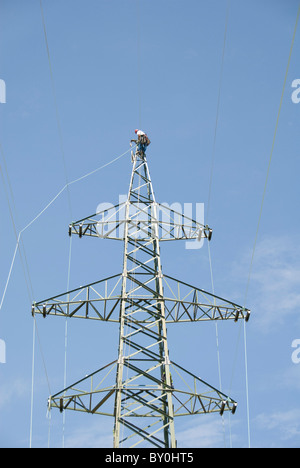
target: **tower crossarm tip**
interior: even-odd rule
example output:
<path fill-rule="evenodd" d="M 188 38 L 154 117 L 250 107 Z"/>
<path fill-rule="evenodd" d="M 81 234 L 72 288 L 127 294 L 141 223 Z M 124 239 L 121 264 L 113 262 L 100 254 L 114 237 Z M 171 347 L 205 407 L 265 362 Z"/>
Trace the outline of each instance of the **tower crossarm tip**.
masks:
<path fill-rule="evenodd" d="M 84 236 L 96 237 L 120 240 L 124 240 L 124 234 L 120 238 L 119 231 L 121 232 L 125 222 L 124 215 L 126 203 L 122 203 L 111 206 L 104 210 L 99 211 L 83 219 L 70 223 L 68 230 L 70 236 L 73 234 L 78 235 L 80 238 Z"/>
<path fill-rule="evenodd" d="M 161 241 L 174 240 L 184 240 L 195 239 L 199 241 L 203 239 L 211 240 L 213 231 L 208 225 L 205 225 L 194 219 L 185 215 L 182 213 L 171 208 L 165 204 L 156 203 L 157 209 L 157 221 L 161 232 L 160 239 Z"/>
<path fill-rule="evenodd" d="M 70 410 L 104 415 L 113 416 L 112 410 L 107 408 L 105 404 L 110 397 L 115 394 L 115 384 L 114 386 L 115 374 L 112 372 L 117 365 L 117 360 L 115 360 L 64 389 L 54 395 L 49 397 L 48 402 L 48 409 L 56 408 L 62 412 L 65 410 Z"/>
<path fill-rule="evenodd" d="M 176 383 L 173 392 L 173 397 L 176 402 L 174 410 L 174 417 L 179 416 L 183 416 L 195 414 L 202 414 L 216 412 L 222 415 L 224 411 L 231 411 L 234 415 L 237 405 L 236 401 L 231 398 L 216 388 L 212 386 L 194 374 L 175 363 L 171 361 L 171 367 L 173 375 L 173 380 L 181 382 L 181 387 L 177 388 Z"/>
<path fill-rule="evenodd" d="M 236 322 L 240 319 L 245 319 L 246 323 L 250 317 L 250 310 L 235 303 L 198 288 L 163 274 L 165 311 L 166 317 L 166 322 L 170 323 L 185 322 L 192 322 L 214 320 L 233 320 Z"/>
<path fill-rule="evenodd" d="M 32 303 L 32 315 L 41 314 L 44 318 L 50 315 L 68 317 L 73 317 L 115 322 L 119 322 L 119 312 L 118 308 L 121 298 L 121 290 L 122 274 L 118 274 L 104 279 L 66 292 L 39 302 Z"/>

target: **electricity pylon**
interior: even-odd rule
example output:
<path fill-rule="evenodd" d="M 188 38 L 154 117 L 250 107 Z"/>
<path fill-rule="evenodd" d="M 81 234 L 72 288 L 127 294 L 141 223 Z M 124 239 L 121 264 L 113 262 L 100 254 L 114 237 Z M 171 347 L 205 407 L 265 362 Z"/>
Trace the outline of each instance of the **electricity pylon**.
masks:
<path fill-rule="evenodd" d="M 248 321 L 250 313 L 248 309 L 166 275 L 162 271 L 160 255 L 160 241 L 182 239 L 211 240 L 212 233 L 211 229 L 156 202 L 145 153 L 136 149 L 131 155 L 133 165 L 127 200 L 123 203 L 73 223 L 69 227 L 69 234 L 119 240 L 124 241 L 123 269 L 121 273 L 33 304 L 32 313 L 89 319 L 119 323 L 119 345 L 117 359 L 59 392 L 49 397 L 48 408 L 57 408 L 61 411 L 72 410 L 112 416 L 114 420 L 113 447 L 137 447 L 143 442 L 148 446 L 163 448 L 176 448 L 174 420 L 177 416 L 229 411 L 235 413 L 237 402 L 171 360 L 169 354 L 166 324 L 174 322 L 193 322 L 213 320 L 244 319 Z"/>

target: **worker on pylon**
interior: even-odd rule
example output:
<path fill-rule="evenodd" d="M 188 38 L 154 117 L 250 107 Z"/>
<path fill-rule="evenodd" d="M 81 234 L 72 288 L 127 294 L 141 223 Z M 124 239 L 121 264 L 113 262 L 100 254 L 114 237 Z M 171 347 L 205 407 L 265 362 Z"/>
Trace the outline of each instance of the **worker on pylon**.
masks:
<path fill-rule="evenodd" d="M 147 146 L 149 146 L 150 142 L 150 141 L 146 133 L 141 130 L 136 129 L 135 132 L 138 138 L 137 140 L 138 152 L 141 154 L 145 154 Z"/>

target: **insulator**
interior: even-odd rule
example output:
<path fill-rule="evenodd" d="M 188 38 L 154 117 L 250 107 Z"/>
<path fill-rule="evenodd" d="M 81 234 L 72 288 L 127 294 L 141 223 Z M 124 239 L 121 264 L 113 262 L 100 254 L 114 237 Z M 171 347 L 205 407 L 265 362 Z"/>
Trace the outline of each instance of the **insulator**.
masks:
<path fill-rule="evenodd" d="M 248 310 L 246 316 L 245 321 L 248 322 L 249 321 L 250 315 L 251 312 L 249 311 Z"/>
<path fill-rule="evenodd" d="M 79 225 L 79 236 L 81 239 L 82 235 L 82 225 Z"/>
<path fill-rule="evenodd" d="M 234 321 L 237 322 L 239 317 L 240 310 L 238 309 L 236 312 Z"/>
<path fill-rule="evenodd" d="M 35 314 L 35 307 L 36 306 L 32 305 L 31 311 L 33 318 Z"/>
<path fill-rule="evenodd" d="M 224 412 L 226 403 L 227 402 L 223 401 L 221 407 L 220 411 L 220 415 L 222 416 Z"/>
<path fill-rule="evenodd" d="M 236 401 L 233 405 L 231 413 L 234 414 L 235 414 L 237 408 L 237 404 Z"/>
<path fill-rule="evenodd" d="M 208 241 L 210 241 L 212 237 L 212 231 L 213 233 L 212 229 L 209 229 L 208 237 Z"/>
<path fill-rule="evenodd" d="M 51 397 L 49 397 L 47 403 L 47 409 L 49 413 L 51 409 Z"/>
<path fill-rule="evenodd" d="M 43 316 L 45 319 L 46 315 L 46 304 L 44 304 L 43 307 Z"/>
<path fill-rule="evenodd" d="M 59 408 L 61 413 L 62 413 L 64 409 L 63 402 L 63 398 L 60 398 L 60 404 Z"/>
<path fill-rule="evenodd" d="M 69 225 L 69 232 L 68 230 L 69 233 L 70 238 L 72 234 L 72 227 L 73 226 Z"/>

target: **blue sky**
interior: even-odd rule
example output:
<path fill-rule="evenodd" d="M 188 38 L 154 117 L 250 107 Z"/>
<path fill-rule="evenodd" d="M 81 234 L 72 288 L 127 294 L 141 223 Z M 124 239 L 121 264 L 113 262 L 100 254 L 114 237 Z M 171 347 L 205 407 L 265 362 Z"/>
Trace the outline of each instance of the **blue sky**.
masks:
<path fill-rule="evenodd" d="M 159 202 L 202 203 L 207 207 L 227 6 L 226 0 L 110 0 L 44 0 L 43 5 L 60 127 L 59 133 L 39 0 L 0 0 L 0 78 L 6 82 L 6 104 L 0 104 L 1 167 L 7 167 L 0 185 L 1 232 L 0 255 L 0 294 L 2 298 L 16 244 L 16 239 L 6 197 L 8 193 L 17 234 L 37 216 L 66 184 L 98 168 L 127 151 L 135 128 L 140 127 L 149 133 L 151 144 L 148 151 L 148 160 L 156 197 Z M 209 222 L 214 231 L 211 247 L 214 286 L 217 294 L 238 303 L 244 302 L 250 263 L 280 101 L 298 8 L 298 1 L 270 0 L 230 0 L 215 148 Z M 292 341 L 300 339 L 299 298 L 300 266 L 299 229 L 299 105 L 292 101 L 292 81 L 299 78 L 300 30 L 296 35 L 287 77 L 246 304 L 253 311 L 247 326 L 247 353 L 251 447 L 299 447 L 300 423 L 299 389 L 300 365 L 292 362 Z M 101 202 L 117 203 L 120 195 L 127 193 L 131 168 L 130 155 L 125 155 L 116 162 L 69 187 L 71 211 L 66 189 L 22 235 L 33 292 L 29 294 L 20 257 L 16 258 L 0 314 L 0 339 L 6 343 L 6 363 L 0 363 L 0 447 L 29 447 L 30 429 L 33 328 L 30 300 L 39 300 L 66 291 L 69 253 L 68 223 L 94 213 Z M 238 410 L 232 418 L 209 415 L 178 420 L 176 430 L 179 447 L 248 447 L 248 432 L 243 325 L 230 322 L 218 323 L 219 347 L 223 391 L 238 401 Z M 65 321 L 54 317 L 37 317 L 38 335 L 36 342 L 33 404 L 32 447 L 47 447 L 50 432 L 50 447 L 62 446 L 63 427 L 61 414 L 52 411 L 50 429 L 45 409 L 50 387 L 53 394 L 63 388 L 65 347 Z M 70 320 L 68 324 L 67 381 L 71 383 L 116 358 L 118 331 L 116 325 Z M 170 325 L 168 335 L 171 358 L 213 385 L 219 387 L 215 323 Z M 112 241 L 73 238 L 72 245 L 70 287 L 74 288 L 119 272 L 122 260 L 122 245 Z M 207 247 L 197 250 L 187 250 L 182 242 L 162 246 L 162 265 L 165 273 L 204 289 L 212 290 Z M 82 414 L 67 413 L 64 427 L 65 445 L 71 447 L 111 446 L 113 421 Z M 14 204 L 9 190 L 8 177 L 12 189 Z"/>

